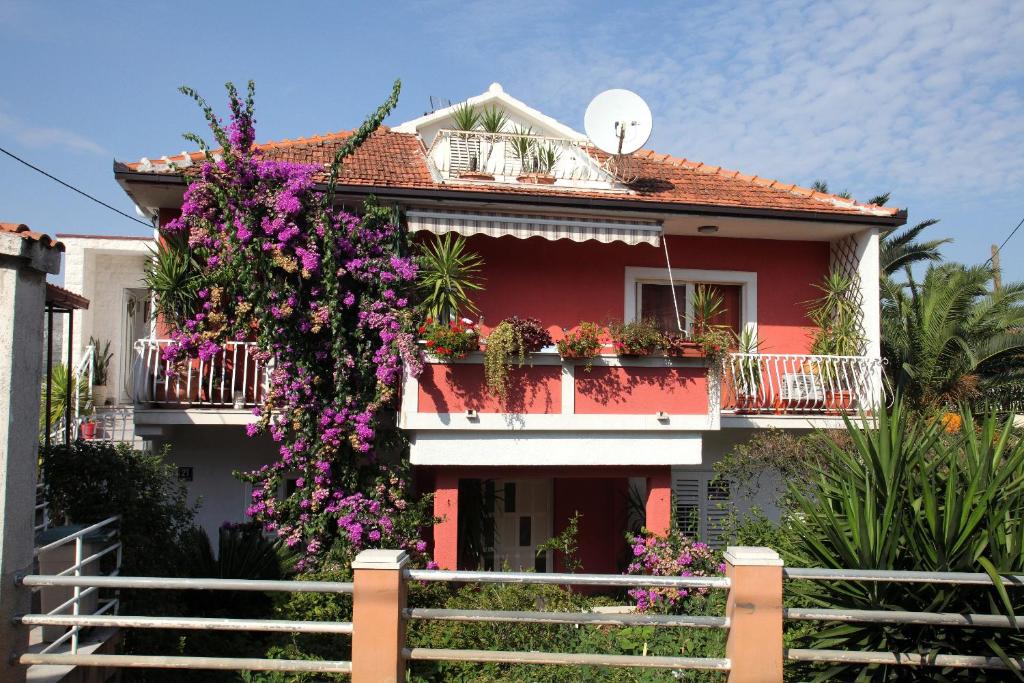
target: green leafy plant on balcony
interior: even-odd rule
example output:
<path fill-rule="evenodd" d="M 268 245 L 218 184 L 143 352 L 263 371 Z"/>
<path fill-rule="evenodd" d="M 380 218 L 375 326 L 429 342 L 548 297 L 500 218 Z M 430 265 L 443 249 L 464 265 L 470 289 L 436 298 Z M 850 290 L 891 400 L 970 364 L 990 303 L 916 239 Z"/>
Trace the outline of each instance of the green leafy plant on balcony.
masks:
<path fill-rule="evenodd" d="M 465 357 L 469 353 L 479 350 L 479 338 L 476 328 L 469 319 L 458 320 L 446 323 L 435 322 L 428 319 L 425 325 L 419 327 L 419 331 L 425 341 L 428 353 L 443 359 L 456 359 Z"/>
<path fill-rule="evenodd" d="M 489 391 L 504 401 L 508 400 L 509 376 L 514 366 L 522 367 L 526 362 L 526 354 L 539 351 L 553 343 L 550 334 L 543 328 L 538 320 L 533 318 L 521 318 L 514 316 L 504 320 L 495 327 L 487 337 L 484 355 L 484 367 L 486 384 Z"/>
<path fill-rule="evenodd" d="M 603 329 L 594 322 L 581 322 L 575 330 L 565 332 L 563 338 L 556 343 L 560 356 L 564 359 L 587 359 L 585 370 L 589 372 L 592 366 L 592 358 L 599 354 L 603 344 L 601 340 Z"/>
<path fill-rule="evenodd" d="M 187 238 L 187 233 L 177 232 L 168 232 L 162 235 L 155 248 L 151 250 L 151 257 L 144 272 L 144 281 L 146 286 L 154 295 L 157 312 L 168 324 L 175 326 L 181 325 L 195 312 L 198 305 L 198 294 L 202 281 L 202 268 L 191 252 Z"/>
<path fill-rule="evenodd" d="M 822 355 L 856 356 L 861 354 L 865 340 L 863 329 L 863 314 L 860 306 L 855 299 L 855 282 L 853 278 L 833 270 L 820 283 L 813 285 L 821 292 L 821 296 L 806 303 L 808 307 L 808 315 L 818 329 L 814 336 L 811 349 L 812 353 Z"/>
<path fill-rule="evenodd" d="M 418 271 L 416 285 L 421 298 L 421 307 L 425 315 L 443 325 L 456 320 L 463 314 L 479 313 L 472 297 L 473 293 L 483 290 L 483 272 L 484 262 L 480 255 L 468 248 L 465 237 L 449 232 L 435 238 L 433 242 L 424 246 L 418 260 Z"/>
<path fill-rule="evenodd" d="M 620 355 L 633 356 L 649 355 L 658 350 L 665 348 L 666 344 L 665 335 L 653 319 L 644 319 L 625 323 L 611 323 L 608 328 L 615 351 Z"/>

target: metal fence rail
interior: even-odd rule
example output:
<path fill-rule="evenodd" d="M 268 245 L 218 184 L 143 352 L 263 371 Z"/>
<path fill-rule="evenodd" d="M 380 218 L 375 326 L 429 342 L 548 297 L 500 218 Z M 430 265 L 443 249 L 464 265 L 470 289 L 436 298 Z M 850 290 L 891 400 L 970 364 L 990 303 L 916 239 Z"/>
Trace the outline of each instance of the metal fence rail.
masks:
<path fill-rule="evenodd" d="M 731 661 L 725 658 L 649 656 L 546 652 L 501 651 L 466 649 L 412 648 L 403 650 L 405 658 L 411 660 L 550 665 L 629 667 L 683 670 L 731 670 Z M 473 623 L 507 623 L 562 624 L 597 626 L 621 626 L 644 625 L 659 627 L 682 627 L 728 629 L 730 624 L 729 618 L 692 615 L 608 614 L 527 611 L 428 609 L 414 608 L 402 610 L 407 619 Z M 455 571 L 436 570 L 406 570 L 403 574 L 406 580 L 430 582 L 522 584 L 535 585 L 574 585 L 593 586 L 728 589 L 731 581 L 723 576 L 694 577 L 511 572 Z"/>
<path fill-rule="evenodd" d="M 1013 620 L 1008 615 L 919 612 L 892 610 L 873 610 L 806 608 L 783 609 L 784 619 L 799 621 L 820 621 L 846 623 L 860 623 L 1003 629 L 1020 627 L 1024 622 L 1024 615 L 1014 615 Z M 1024 658 L 1013 656 L 1004 661 L 998 657 L 938 653 L 928 654 L 897 652 L 872 652 L 825 649 L 787 649 L 784 656 L 790 661 L 823 663 L 902 666 L 1024 671 Z M 783 572 L 785 579 L 793 580 L 985 586 L 995 586 L 992 577 L 984 573 L 900 571 L 892 570 L 858 570 L 815 568 L 786 568 Z M 1024 575 L 1004 575 L 1000 577 L 1003 587 L 1024 588 Z"/>
<path fill-rule="evenodd" d="M 82 628 L 96 627 L 234 631 L 352 635 L 353 622 L 344 622 L 186 617 L 106 615 L 100 612 L 90 615 L 57 615 L 55 610 L 45 614 L 28 614 L 18 617 L 17 622 L 24 625 L 70 625 L 75 633 Z M 56 575 L 30 575 L 19 578 L 18 584 L 28 587 L 74 587 L 77 596 L 103 588 L 122 589 L 228 591 L 353 594 L 352 582 L 143 577 L 69 575 L 63 572 Z M 17 660 L 24 665 L 49 664 L 100 667 L 187 669 L 194 670 L 229 670 L 351 673 L 351 661 L 322 661 L 224 657 L 164 656 L 158 655 L 88 655 L 77 653 L 77 639 L 70 654 L 52 654 L 49 648 L 39 653 L 24 653 Z M 90 531 L 91 527 L 77 533 L 79 539 Z"/>

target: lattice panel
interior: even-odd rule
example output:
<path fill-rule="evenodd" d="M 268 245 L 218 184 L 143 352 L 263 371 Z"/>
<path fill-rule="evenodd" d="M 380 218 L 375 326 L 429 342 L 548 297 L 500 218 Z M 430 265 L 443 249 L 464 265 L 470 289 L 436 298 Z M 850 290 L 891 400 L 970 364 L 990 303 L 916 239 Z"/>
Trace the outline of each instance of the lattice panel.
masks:
<path fill-rule="evenodd" d="M 842 239 L 830 242 L 830 267 L 833 272 L 838 272 L 850 278 L 852 283 L 850 295 L 850 300 L 859 307 L 863 308 L 864 303 L 859 272 L 859 260 L 857 254 L 857 246 L 856 239 L 852 236 L 848 236 Z M 859 332 L 862 337 L 867 336 L 861 320 Z M 860 351 L 865 353 L 865 345 L 862 344 Z"/>

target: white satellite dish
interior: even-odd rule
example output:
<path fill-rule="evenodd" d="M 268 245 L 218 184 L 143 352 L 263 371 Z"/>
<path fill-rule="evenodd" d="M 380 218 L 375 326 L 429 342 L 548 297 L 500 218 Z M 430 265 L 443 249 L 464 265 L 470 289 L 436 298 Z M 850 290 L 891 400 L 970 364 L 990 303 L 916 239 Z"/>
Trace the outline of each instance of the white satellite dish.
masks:
<path fill-rule="evenodd" d="M 651 110 L 643 99 L 634 92 L 623 89 L 609 89 L 599 94 L 591 101 L 586 110 L 584 120 L 585 130 L 590 140 L 601 150 L 611 155 L 624 155 L 633 153 L 642 147 L 647 141 L 651 133 L 653 124 Z"/>

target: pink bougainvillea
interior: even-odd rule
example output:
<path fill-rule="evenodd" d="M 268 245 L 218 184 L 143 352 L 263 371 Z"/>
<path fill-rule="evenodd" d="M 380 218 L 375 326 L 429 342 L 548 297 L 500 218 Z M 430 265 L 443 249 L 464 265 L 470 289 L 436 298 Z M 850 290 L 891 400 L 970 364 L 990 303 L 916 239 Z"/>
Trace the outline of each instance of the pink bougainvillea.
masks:
<path fill-rule="evenodd" d="M 704 543 L 695 541 L 673 530 L 665 537 L 646 532 L 627 536 L 633 558 L 627 568 L 627 574 L 659 576 L 710 576 L 723 574 L 725 570 L 720 554 Z M 684 600 L 704 597 L 708 591 L 704 586 L 690 590 L 683 588 L 641 588 L 631 589 L 627 592 L 635 600 L 638 612 L 668 612 L 683 605 Z"/>
<path fill-rule="evenodd" d="M 271 367 L 269 389 L 247 432 L 252 436 L 266 432 L 278 444 L 277 460 L 243 476 L 254 484 L 249 514 L 305 553 L 303 565 L 310 568 L 327 549 L 339 543 L 350 550 L 387 546 L 422 552 L 416 522 L 405 522 L 425 505 L 408 501 L 404 470 L 386 465 L 377 452 L 394 432 L 382 433 L 383 420 L 392 412 L 404 368 L 416 374 L 421 367 L 409 297 L 417 270 L 394 212 L 368 202 L 360 215 L 335 209 L 330 185 L 325 193 L 317 183 L 320 167 L 265 159 L 254 145 L 253 91 L 243 101 L 229 84 L 231 117 L 226 130 L 201 98 L 184 88 L 202 107 L 221 149 L 208 155 L 185 192 L 181 216 L 164 226 L 164 232 L 185 234 L 201 283 L 197 309 L 189 319 L 176 322 L 164 357 L 173 366 L 193 357 L 210 359 L 225 341 L 255 339 L 258 361 Z M 390 101 L 346 145 L 349 152 L 376 127 L 397 98 L 397 84 Z"/>

